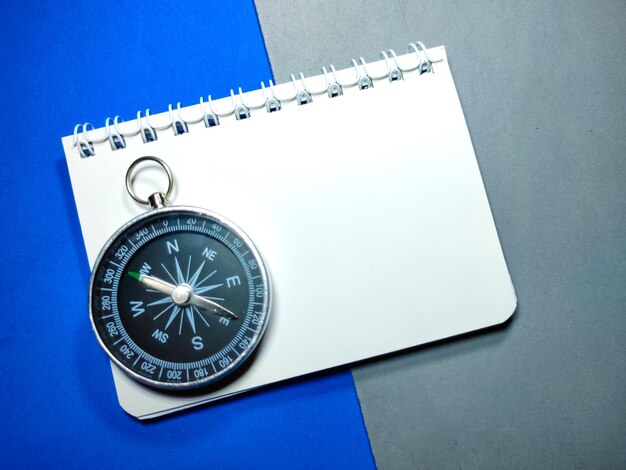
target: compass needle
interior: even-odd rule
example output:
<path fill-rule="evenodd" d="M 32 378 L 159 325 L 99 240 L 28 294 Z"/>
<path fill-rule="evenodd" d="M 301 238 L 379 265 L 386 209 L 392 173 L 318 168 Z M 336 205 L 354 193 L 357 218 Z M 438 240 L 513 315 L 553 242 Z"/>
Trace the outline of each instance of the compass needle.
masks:
<path fill-rule="evenodd" d="M 270 287 L 268 274 L 259 253 L 245 233 L 231 222 L 219 215 L 204 209 L 184 206 L 166 206 L 172 189 L 171 185 L 164 194 L 154 193 L 148 199 L 154 209 L 136 217 L 120 228 L 106 243 L 95 262 L 90 284 L 90 319 L 99 342 L 114 363 L 131 378 L 151 387 L 172 390 L 192 389 L 218 381 L 250 359 L 265 331 L 270 315 Z M 148 161 L 161 165 L 168 174 L 168 182 L 174 182 L 166 163 L 155 157 L 141 157 L 132 164 L 127 173 L 127 189 L 136 201 L 143 202 L 133 194 L 133 173 L 138 163 Z"/>
<path fill-rule="evenodd" d="M 156 277 L 139 273 L 129 271 L 128 275 L 142 283 L 148 287 L 156 290 L 162 293 L 167 294 L 171 294 L 176 288 L 176 286 L 160 279 Z"/>
<path fill-rule="evenodd" d="M 234 319 L 238 319 L 237 315 L 213 301 L 201 296 L 193 294 L 189 302 L 197 307 L 207 310 L 211 313 L 221 316 L 228 317 Z"/>

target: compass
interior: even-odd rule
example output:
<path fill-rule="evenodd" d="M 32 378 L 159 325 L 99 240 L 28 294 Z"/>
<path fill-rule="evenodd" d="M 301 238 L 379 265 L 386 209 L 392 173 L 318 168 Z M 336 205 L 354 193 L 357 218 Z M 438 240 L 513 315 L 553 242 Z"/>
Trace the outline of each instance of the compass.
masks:
<path fill-rule="evenodd" d="M 179 390 L 200 387 L 221 380 L 248 360 L 259 343 L 267 326 L 270 310 L 270 281 L 264 262 L 249 237 L 231 221 L 211 211 L 190 206 L 165 206 L 172 189 L 172 175 L 165 162 L 155 157 L 141 157 L 129 167 L 126 180 L 128 192 L 136 201 L 151 205 L 154 209 L 129 221 L 111 237 L 100 252 L 91 276 L 89 296 L 90 318 L 98 340 L 113 362 L 132 378 L 146 385 L 163 389 Z M 137 197 L 132 187 L 132 175 L 138 164 L 147 161 L 158 163 L 167 171 L 170 183 L 166 194 L 154 193 L 147 201 Z"/>

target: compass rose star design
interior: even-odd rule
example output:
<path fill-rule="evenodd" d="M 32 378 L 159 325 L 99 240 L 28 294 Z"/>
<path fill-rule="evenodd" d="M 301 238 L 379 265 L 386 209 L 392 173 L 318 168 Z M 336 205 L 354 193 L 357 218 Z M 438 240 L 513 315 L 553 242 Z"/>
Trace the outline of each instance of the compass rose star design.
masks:
<path fill-rule="evenodd" d="M 196 270 L 191 275 L 191 256 L 189 256 L 186 270 L 184 274 L 177 256 L 174 257 L 175 277 L 167 268 L 164 263 L 160 264 L 169 280 L 165 280 L 155 276 L 131 271 L 127 272 L 129 276 L 145 285 L 147 291 L 165 294 L 162 298 L 148 304 L 147 307 L 162 305 L 166 306 L 152 318 L 155 320 L 169 312 L 169 315 L 164 330 L 168 329 L 177 318 L 179 319 L 178 333 L 182 335 L 183 320 L 185 316 L 194 334 L 196 333 L 196 316 L 209 327 L 209 323 L 203 312 L 232 319 L 238 319 L 236 314 L 222 306 L 217 302 L 223 302 L 224 298 L 202 295 L 224 285 L 221 283 L 205 285 L 218 270 L 214 270 L 199 280 L 206 262 L 203 260 Z"/>

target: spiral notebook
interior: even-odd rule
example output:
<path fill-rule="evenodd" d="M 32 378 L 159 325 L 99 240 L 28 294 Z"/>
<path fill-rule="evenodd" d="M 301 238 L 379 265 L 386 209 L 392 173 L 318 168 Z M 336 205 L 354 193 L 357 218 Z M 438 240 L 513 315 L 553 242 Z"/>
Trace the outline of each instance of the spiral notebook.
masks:
<path fill-rule="evenodd" d="M 250 367 L 239 378 L 220 389 L 200 395 L 172 396 L 137 384 L 111 365 L 120 404 L 130 415 L 146 419 L 296 377 L 365 360 L 505 322 L 516 309 L 516 299 L 444 48 L 426 49 L 419 43 L 410 45 L 409 54 L 382 53 L 381 60 L 369 63 L 361 60 L 344 69 L 324 68 L 321 75 L 310 77 L 299 76 L 281 85 L 270 84 L 252 92 L 231 92 L 231 96 L 186 107 L 175 106 L 160 114 L 140 113 L 134 121 L 107 120 L 105 127 L 77 126 L 73 135 L 62 138 L 88 259 L 92 266 L 103 244 L 116 229 L 146 209 L 131 201 L 124 188 L 124 175 L 131 162 L 143 155 L 159 156 L 171 166 L 177 185 L 171 203 L 204 207 L 230 218 L 245 230 L 263 254 L 272 276 L 275 295 L 271 323 Z"/>

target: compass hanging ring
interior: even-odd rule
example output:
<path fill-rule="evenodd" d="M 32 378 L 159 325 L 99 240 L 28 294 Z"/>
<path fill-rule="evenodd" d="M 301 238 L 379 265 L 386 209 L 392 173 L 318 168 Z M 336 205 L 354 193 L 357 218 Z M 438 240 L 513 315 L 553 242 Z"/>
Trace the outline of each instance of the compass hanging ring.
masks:
<path fill-rule="evenodd" d="M 154 208 L 162 207 L 166 204 L 170 197 L 173 189 L 173 176 L 170 167 L 160 158 L 152 156 L 144 156 L 135 160 L 130 166 L 127 171 L 125 179 L 125 183 L 127 191 L 133 200 L 143 205 L 149 205 Z M 139 164 L 144 162 L 154 162 L 161 166 L 167 175 L 168 181 L 168 186 L 165 193 L 157 192 L 152 194 L 146 199 L 140 198 L 135 192 L 133 186 L 133 176 Z"/>

